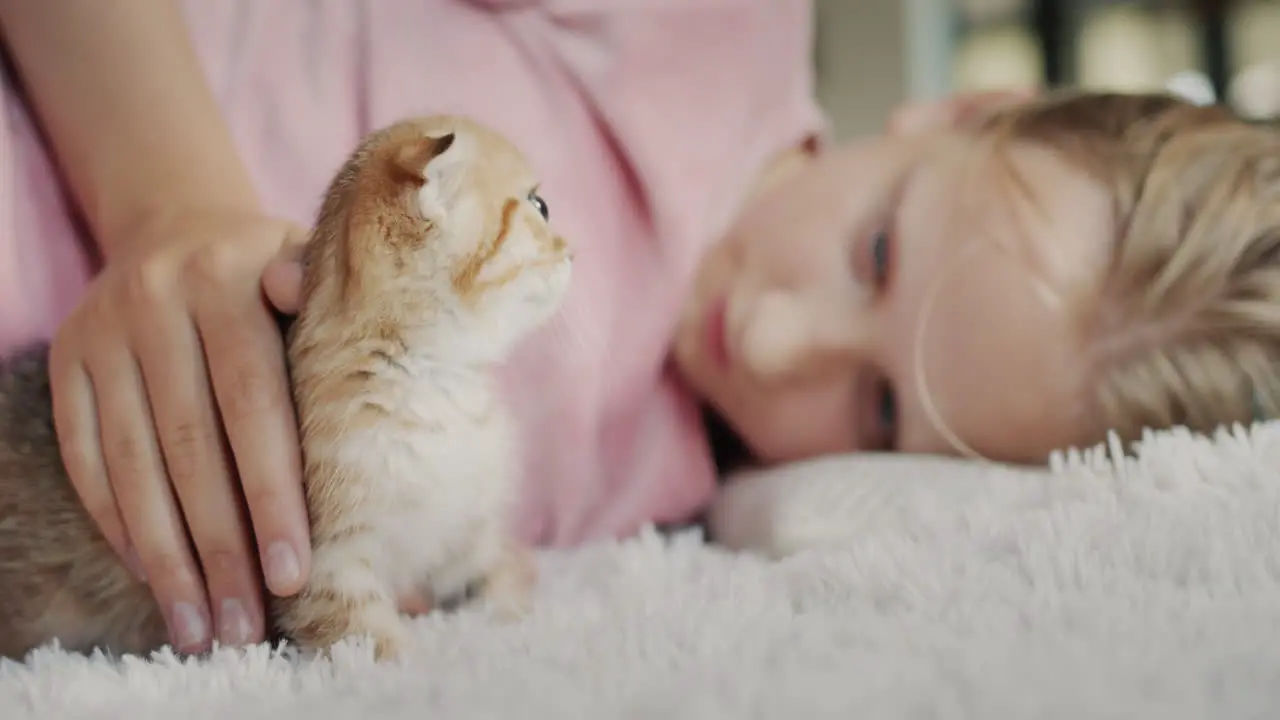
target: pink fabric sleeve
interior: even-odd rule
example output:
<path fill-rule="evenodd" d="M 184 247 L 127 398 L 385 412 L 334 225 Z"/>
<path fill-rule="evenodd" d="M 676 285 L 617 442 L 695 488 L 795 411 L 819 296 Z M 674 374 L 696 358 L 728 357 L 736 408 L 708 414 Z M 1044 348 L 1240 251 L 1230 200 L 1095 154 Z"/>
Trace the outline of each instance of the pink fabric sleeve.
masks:
<path fill-rule="evenodd" d="M 97 268 L 97 250 L 81 231 L 71 202 L 63 190 L 54 162 L 45 150 L 40 135 L 13 78 L 7 72 L 0 77 L 0 353 L 33 340 L 46 339 L 76 303 L 85 285 Z"/>

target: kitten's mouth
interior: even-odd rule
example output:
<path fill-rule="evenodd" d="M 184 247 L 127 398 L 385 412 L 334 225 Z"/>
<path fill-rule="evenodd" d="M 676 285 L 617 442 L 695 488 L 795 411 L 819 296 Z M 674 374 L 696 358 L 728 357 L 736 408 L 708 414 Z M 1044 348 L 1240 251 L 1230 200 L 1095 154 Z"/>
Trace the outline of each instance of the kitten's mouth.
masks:
<path fill-rule="evenodd" d="M 531 288 L 524 295 L 524 301 L 532 303 L 559 303 L 567 293 L 567 289 L 564 284 L 554 279 L 546 278 L 542 282 Z"/>

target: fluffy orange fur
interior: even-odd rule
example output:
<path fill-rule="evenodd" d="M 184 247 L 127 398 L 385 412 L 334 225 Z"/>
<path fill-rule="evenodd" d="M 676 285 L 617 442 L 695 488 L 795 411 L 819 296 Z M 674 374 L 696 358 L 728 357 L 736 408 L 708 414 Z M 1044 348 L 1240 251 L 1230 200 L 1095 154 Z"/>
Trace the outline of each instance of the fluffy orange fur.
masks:
<path fill-rule="evenodd" d="M 509 142 L 486 128 L 458 118 L 428 118 L 399 123 L 370 138 L 341 171 L 327 195 L 306 259 L 305 303 L 294 330 L 289 354 L 300 423 L 317 573 L 301 594 L 280 603 L 279 621 L 285 632 L 307 646 L 324 647 L 347 635 L 372 635 L 379 658 L 397 656 L 401 642 L 394 605 L 423 611 L 440 602 L 439 583 L 427 578 L 413 584 L 336 577 L 346 572 L 326 566 L 325 553 L 345 554 L 342 562 L 378 565 L 380 550 L 343 551 L 375 537 L 397 534 L 373 525 L 398 522 L 373 509 L 386 501 L 406 507 L 422 499 L 422 491 L 412 484 L 368 475 L 410 473 L 414 462 L 433 466 L 435 452 L 422 444 L 475 442 L 456 438 L 460 424 L 501 433 L 501 407 L 486 391 L 471 405 L 441 412 L 405 404 L 405 394 L 441 391 L 414 366 L 424 352 L 451 358 L 436 366 L 460 364 L 481 371 L 486 359 L 459 357 L 439 345 L 451 340 L 440 336 L 441 315 L 462 314 L 467 333 L 493 333 L 479 305 L 522 277 L 555 272 L 568 261 L 568 247 L 538 213 L 525 160 Z M 535 574 L 527 553 L 502 532 L 502 550 L 490 561 L 479 561 L 464 579 L 512 610 L 524 606 Z M 504 482 L 492 504 L 454 530 L 441 529 L 439 541 L 455 547 L 485 542 L 515 492 Z M 421 207 L 421 190 L 432 182 L 455 187 L 442 189 L 438 217 Z M 429 179 L 427 169 L 442 153 L 461 153 L 460 166 Z M 473 451 L 515 456 L 508 440 L 495 437 Z M 352 460 L 355 454 L 378 453 L 405 454 L 381 464 Z M 532 251 L 511 261 L 514 238 L 531 239 Z M 435 498 L 469 492 L 460 486 L 426 491 Z M 420 472 L 461 472 L 447 465 Z M 425 507 L 421 522 L 432 522 Z M 388 575 L 378 567 L 368 575 Z"/>

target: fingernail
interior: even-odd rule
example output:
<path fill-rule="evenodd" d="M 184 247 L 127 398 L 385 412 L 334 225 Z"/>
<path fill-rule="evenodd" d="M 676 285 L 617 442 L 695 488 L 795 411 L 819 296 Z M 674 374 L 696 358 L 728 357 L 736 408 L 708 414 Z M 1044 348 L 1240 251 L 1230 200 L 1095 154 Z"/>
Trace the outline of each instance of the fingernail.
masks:
<path fill-rule="evenodd" d="M 236 647 L 245 645 L 250 641 L 253 630 L 249 617 L 243 604 L 238 599 L 224 599 L 220 605 L 219 622 L 219 639 L 222 644 Z"/>
<path fill-rule="evenodd" d="M 288 543 L 281 541 L 277 541 L 269 546 L 267 556 L 266 568 L 269 582 L 273 587 L 291 586 L 297 582 L 301 573 L 297 555 Z"/>
<path fill-rule="evenodd" d="M 202 613 L 192 603 L 178 602 L 173 607 L 170 622 L 175 644 L 181 649 L 196 647 L 204 645 L 208 637 L 208 625 Z"/>

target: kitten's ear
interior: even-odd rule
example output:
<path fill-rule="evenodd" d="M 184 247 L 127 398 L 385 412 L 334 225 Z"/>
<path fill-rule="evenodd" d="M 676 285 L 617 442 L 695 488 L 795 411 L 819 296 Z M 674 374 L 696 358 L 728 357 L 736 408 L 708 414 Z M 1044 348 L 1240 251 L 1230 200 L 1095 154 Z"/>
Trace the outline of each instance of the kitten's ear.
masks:
<path fill-rule="evenodd" d="M 455 134 L 451 132 L 439 137 L 421 136 L 404 143 L 396 152 L 394 162 L 396 170 L 418 186 L 427 182 L 432 161 L 444 154 L 454 144 Z"/>

